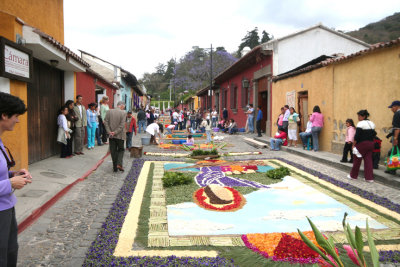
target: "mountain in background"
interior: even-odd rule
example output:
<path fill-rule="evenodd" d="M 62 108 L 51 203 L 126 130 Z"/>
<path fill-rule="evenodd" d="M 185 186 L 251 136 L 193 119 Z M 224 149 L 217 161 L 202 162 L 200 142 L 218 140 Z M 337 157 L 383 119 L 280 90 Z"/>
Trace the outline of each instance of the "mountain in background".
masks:
<path fill-rule="evenodd" d="M 396 39 L 400 37 L 400 11 L 392 15 L 385 18 L 377 22 L 371 23 L 360 29 L 356 31 L 347 32 L 345 33 L 349 35 L 370 44 L 373 44 L 381 42 L 385 42 Z"/>

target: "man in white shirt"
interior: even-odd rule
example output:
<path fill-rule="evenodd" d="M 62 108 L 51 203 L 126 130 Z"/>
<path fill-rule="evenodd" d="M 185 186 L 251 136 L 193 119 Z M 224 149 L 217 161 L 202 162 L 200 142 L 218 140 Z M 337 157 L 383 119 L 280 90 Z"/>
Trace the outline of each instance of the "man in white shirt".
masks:
<path fill-rule="evenodd" d="M 161 133 L 163 133 L 163 128 L 162 124 L 160 124 L 156 122 L 153 123 L 147 126 L 146 131 L 148 133 L 151 135 L 150 144 L 154 144 L 156 145 L 158 144 L 156 140 L 156 133 L 160 139 L 162 138 Z"/>
<path fill-rule="evenodd" d="M 172 115 L 173 121 L 172 121 L 173 123 L 177 122 L 178 123 L 179 121 L 178 122 L 179 116 L 179 115 L 177 111 L 178 110 L 175 110 Z M 177 124 L 176 123 L 175 129 L 176 130 L 178 130 L 178 124 Z"/>
<path fill-rule="evenodd" d="M 216 106 L 214 106 L 214 108 L 212 112 L 211 111 L 212 123 L 212 127 L 216 127 L 217 123 L 218 116 L 218 112 L 216 110 Z"/>

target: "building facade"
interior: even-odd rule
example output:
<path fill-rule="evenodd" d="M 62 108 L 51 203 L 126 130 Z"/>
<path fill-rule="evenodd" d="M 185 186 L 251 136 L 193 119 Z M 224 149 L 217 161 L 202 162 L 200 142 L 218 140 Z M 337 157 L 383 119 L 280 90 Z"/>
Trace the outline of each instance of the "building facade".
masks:
<path fill-rule="evenodd" d="M 1 47 L 6 51 L 11 45 L 12 49 L 21 52 L 30 58 L 30 63 L 26 66 L 29 71 L 29 81 L 22 80 L 16 76 L 11 78 L 5 74 L 0 77 L 0 91 L 9 93 L 19 97 L 29 106 L 26 114 L 20 117 L 20 122 L 12 133 L 7 133 L 2 137 L 4 142 L 11 150 L 16 162 L 16 168 L 27 168 L 28 164 L 50 157 L 58 153 L 59 147 L 56 141 L 58 111 L 67 99 L 74 99 L 76 91 L 76 73 L 84 71 L 89 65 L 64 45 L 63 8 L 63 1 L 45 0 L 33 3 L 27 0 L 20 0 L 16 5 L 15 1 L 7 0 L 0 2 L 0 36 L 9 44 Z M 6 64 L 6 57 L 0 60 L 1 64 Z M 43 15 L 43 10 L 46 10 L 46 15 Z"/>
<path fill-rule="evenodd" d="M 398 57 L 400 53 L 400 39 L 373 46 L 372 47 L 350 55 L 334 59 L 329 59 L 302 69 L 274 77 L 272 96 L 274 100 L 272 104 L 273 117 L 277 117 L 281 106 L 291 101 L 297 109 L 301 109 L 301 95 L 308 95 L 307 101 L 306 114 L 310 114 L 315 105 L 320 106 L 324 118 L 324 125 L 320 137 L 320 144 L 321 150 L 328 151 L 340 154 L 343 148 L 346 130 L 345 124 L 346 118 L 352 118 L 357 123 L 357 112 L 362 109 L 367 109 L 371 115 L 370 119 L 375 123 L 377 134 L 382 140 L 382 157 L 386 154 L 391 145 L 385 137 L 388 133 L 392 122 L 393 114 L 388 106 L 392 101 L 397 100 L 400 95 L 400 63 Z M 276 132 L 276 125 L 272 128 Z"/>

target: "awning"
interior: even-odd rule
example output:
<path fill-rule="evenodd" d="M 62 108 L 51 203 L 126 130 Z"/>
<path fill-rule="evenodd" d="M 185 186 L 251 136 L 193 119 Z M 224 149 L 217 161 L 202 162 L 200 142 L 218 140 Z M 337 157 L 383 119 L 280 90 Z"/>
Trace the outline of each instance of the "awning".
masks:
<path fill-rule="evenodd" d="M 49 64 L 52 60 L 54 65 L 57 69 L 66 71 L 81 72 L 85 72 L 90 65 L 73 52 L 68 48 L 63 45 L 52 37 L 44 33 L 37 29 L 27 25 L 23 25 L 23 39 L 25 39 L 25 46 L 33 51 L 33 57 Z"/>

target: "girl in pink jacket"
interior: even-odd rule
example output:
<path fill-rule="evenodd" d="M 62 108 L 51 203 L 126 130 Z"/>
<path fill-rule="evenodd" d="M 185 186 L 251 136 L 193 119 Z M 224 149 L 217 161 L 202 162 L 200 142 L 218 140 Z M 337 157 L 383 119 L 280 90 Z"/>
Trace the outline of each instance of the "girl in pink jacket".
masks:
<path fill-rule="evenodd" d="M 347 119 L 346 122 L 346 128 L 347 126 L 346 132 L 345 145 L 344 145 L 342 161 L 341 159 L 340 162 L 346 163 L 347 162 L 352 163 L 353 161 L 352 146 L 354 142 L 354 138 L 356 131 L 356 127 L 355 129 L 354 123 L 352 119 Z M 347 160 L 347 156 L 350 152 L 350 161 Z"/>

